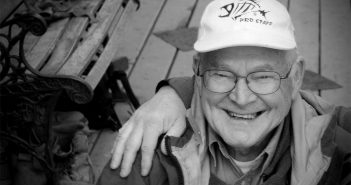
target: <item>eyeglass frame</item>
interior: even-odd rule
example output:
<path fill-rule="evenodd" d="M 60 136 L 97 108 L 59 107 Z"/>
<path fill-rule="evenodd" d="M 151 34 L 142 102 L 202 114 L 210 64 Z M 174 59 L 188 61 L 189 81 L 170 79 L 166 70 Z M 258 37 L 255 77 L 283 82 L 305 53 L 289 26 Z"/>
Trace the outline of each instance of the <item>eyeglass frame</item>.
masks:
<path fill-rule="evenodd" d="M 211 90 L 207 88 L 206 83 L 204 83 L 205 88 L 211 92 L 216 93 L 226 93 L 230 92 L 234 89 L 235 89 L 237 83 L 239 79 L 244 78 L 247 85 L 250 90 L 251 91 L 256 94 L 265 95 L 271 94 L 275 93 L 280 87 L 282 78 L 283 79 L 287 79 L 288 78 L 293 67 L 295 63 L 290 67 L 289 71 L 284 75 L 286 76 L 281 76 L 278 72 L 274 71 L 256 71 L 248 73 L 246 76 L 241 76 L 234 73 L 230 71 L 226 70 L 221 70 L 211 69 L 205 70 L 201 75 L 200 72 L 200 66 L 198 63 L 197 68 L 196 76 L 202 77 L 203 81 L 204 79 L 204 74 L 208 71 L 223 71 L 231 73 L 236 77 L 233 88 L 225 92 L 216 92 Z M 259 72 L 272 72 L 278 74 L 279 78 L 279 85 L 277 85 L 278 88 L 272 92 L 271 93 L 267 93 L 263 94 L 264 93 L 258 93 L 252 90 L 248 84 L 248 80 L 247 77 L 251 74 L 256 73 Z"/>

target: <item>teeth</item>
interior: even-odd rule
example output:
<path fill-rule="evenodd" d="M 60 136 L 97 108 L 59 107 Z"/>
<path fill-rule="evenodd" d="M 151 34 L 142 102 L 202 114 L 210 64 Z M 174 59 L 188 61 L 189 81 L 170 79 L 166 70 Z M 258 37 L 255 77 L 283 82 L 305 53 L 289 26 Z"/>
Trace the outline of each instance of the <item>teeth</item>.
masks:
<path fill-rule="evenodd" d="M 239 118 L 244 119 L 252 119 L 256 118 L 257 114 L 258 113 L 250 114 L 239 114 L 231 112 L 228 112 L 231 117 Z"/>

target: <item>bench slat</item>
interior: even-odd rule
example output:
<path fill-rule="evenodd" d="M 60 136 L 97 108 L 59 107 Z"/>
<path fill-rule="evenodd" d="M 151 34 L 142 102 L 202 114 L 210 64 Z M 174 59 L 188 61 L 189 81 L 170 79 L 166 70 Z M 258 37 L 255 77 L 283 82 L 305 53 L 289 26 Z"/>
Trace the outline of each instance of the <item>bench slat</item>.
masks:
<path fill-rule="evenodd" d="M 33 68 L 38 69 L 41 67 L 48 58 L 55 47 L 57 42 L 58 42 L 66 26 L 69 21 L 69 17 L 64 19 L 60 20 L 51 24 L 45 34 L 40 37 L 39 40 L 33 48 L 33 49 L 27 52 L 26 54 L 26 58 L 28 62 Z"/>
<path fill-rule="evenodd" d="M 343 86 L 343 88 L 334 90 L 322 91 L 322 96 L 329 101 L 338 105 L 351 106 L 351 67 L 350 63 L 351 57 L 351 39 L 350 35 L 351 31 L 351 14 L 349 1 L 341 0 L 322 0 L 321 3 L 321 67 L 322 75 L 334 81 Z"/>
<path fill-rule="evenodd" d="M 133 14 L 134 14 L 137 6 L 135 3 L 128 3 L 119 21 L 117 26 L 114 30 L 110 39 L 104 50 L 99 58 L 96 63 L 99 65 L 94 65 L 92 69 L 90 71 L 85 79 L 93 88 L 95 88 L 99 82 L 102 76 L 113 59 L 114 55 L 117 51 L 117 46 L 122 43 L 121 42 L 121 38 L 123 38 L 126 33 L 126 31 L 125 26 L 130 19 L 132 13 Z"/>
<path fill-rule="evenodd" d="M 78 75 L 82 74 L 91 61 L 92 56 L 95 55 L 98 48 L 107 34 L 107 32 L 116 13 L 120 10 L 121 6 L 121 0 L 107 0 L 103 5 L 99 12 L 97 17 L 98 21 L 92 24 L 88 32 L 86 38 L 82 42 L 76 49 L 72 55 L 58 72 L 58 74 L 80 76 Z"/>
<path fill-rule="evenodd" d="M 78 42 L 81 38 L 82 34 L 85 30 L 89 22 L 89 17 L 73 17 L 69 22 L 62 36 L 56 46 L 48 62 L 43 68 L 41 72 L 45 74 L 54 74 L 58 71 L 74 50 L 77 46 Z M 91 1 L 86 1 L 87 5 L 85 10 L 87 15 L 94 15 L 97 10 L 100 5 L 101 7 L 102 0 L 89 0 Z"/>
<path fill-rule="evenodd" d="M 64 33 L 57 44 L 48 62 L 43 68 L 40 73 L 47 74 L 54 74 L 58 71 L 68 58 L 73 51 L 74 51 L 75 47 L 78 43 L 79 39 L 86 27 L 88 22 L 88 18 L 75 17 L 70 20 L 68 24 Z"/>
<path fill-rule="evenodd" d="M 141 7 L 138 11 L 135 11 L 136 6 L 134 4 L 134 13 L 125 18 L 126 19 L 123 28 L 119 31 L 113 31 L 117 34 L 111 34 L 114 36 L 110 39 L 116 39 L 108 43 L 112 45 L 105 47 L 110 48 L 109 50 L 105 49 L 104 53 L 106 53 L 105 58 L 103 53 L 98 62 L 96 63 L 100 63 L 100 61 L 107 61 L 109 62 L 122 57 L 126 57 L 133 63 L 140 52 L 147 38 L 148 37 L 161 8 L 164 4 L 164 0 L 152 0 L 148 1 L 142 2 Z M 91 84 L 97 84 L 100 79 L 95 76 L 100 76 L 101 71 L 98 67 L 94 67 L 88 75 L 86 81 Z M 109 54 L 107 54 L 111 52 L 115 54 L 111 59 Z M 120 20 L 121 23 L 125 21 Z M 129 6 L 129 2 L 127 6 Z"/>
<path fill-rule="evenodd" d="M 138 97 L 140 102 L 143 102 L 151 98 L 154 93 L 154 90 L 158 81 L 165 78 L 172 63 L 175 55 L 177 53 L 177 49 L 171 45 L 165 42 L 153 34 L 151 34 L 135 66 L 129 79 L 132 87 L 135 93 Z M 186 27 L 193 9 L 195 5 L 196 1 L 194 0 L 178 0 L 176 1 L 167 1 L 167 2 L 160 15 L 160 17 L 156 24 L 153 33 L 163 31 L 176 29 L 180 27 Z M 159 50 L 162 49 L 162 52 Z"/>

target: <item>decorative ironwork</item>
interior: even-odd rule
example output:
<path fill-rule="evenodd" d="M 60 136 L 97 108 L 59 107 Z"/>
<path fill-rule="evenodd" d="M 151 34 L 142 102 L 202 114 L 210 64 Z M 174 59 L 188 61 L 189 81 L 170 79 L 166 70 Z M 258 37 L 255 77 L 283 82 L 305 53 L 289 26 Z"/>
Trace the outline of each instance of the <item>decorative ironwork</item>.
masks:
<path fill-rule="evenodd" d="M 42 166 L 48 170 L 48 178 L 52 180 L 57 170 L 55 163 L 53 160 L 52 149 L 53 143 L 52 119 L 55 106 L 59 97 L 63 91 L 52 90 L 45 93 L 36 93 L 35 91 L 25 92 L 21 95 L 17 94 L 8 94 L 0 96 L 2 105 L 0 117 L 1 121 L 1 128 L 0 135 L 1 139 L 15 145 L 9 145 L 9 148 L 20 153 L 27 153 L 37 159 Z M 37 152 L 35 149 L 42 146 L 46 149 L 42 152 Z"/>
<path fill-rule="evenodd" d="M 42 74 L 31 66 L 26 59 L 24 49 L 23 47 L 25 38 L 28 32 L 38 36 L 44 34 L 47 29 L 47 25 L 43 17 L 37 14 L 32 15 L 28 14 L 15 16 L 17 17 L 0 25 L 0 29 L 8 28 L 7 34 L 0 34 L 0 38 L 5 41 L 0 42 L 0 57 L 1 61 L 0 65 L 0 76 L 1 94 L 4 95 L 8 93 L 13 94 L 28 92 L 32 91 L 43 92 L 50 90 L 60 90 L 64 89 L 72 101 L 81 104 L 89 102 L 92 99 L 93 91 L 89 85 L 81 79 L 73 76 L 55 75 Z M 22 29 L 15 35 L 13 35 L 13 26 L 17 25 Z M 16 53 L 13 48 L 18 44 L 18 50 Z"/>
<path fill-rule="evenodd" d="M 6 95 L 6 94 L 19 95 L 29 93 L 38 93 L 36 94 L 44 93 L 50 91 L 56 91 L 63 90 L 68 96 L 72 101 L 78 104 L 84 104 L 90 101 L 93 96 L 93 92 L 89 85 L 85 82 L 77 78 L 75 79 L 71 77 L 59 76 L 55 76 L 48 78 L 36 78 L 35 80 L 20 82 L 16 84 L 10 84 L 3 87 L 0 89 L 1 94 Z"/>
<path fill-rule="evenodd" d="M 92 100 L 93 95 L 93 91 L 89 85 L 80 78 L 72 76 L 42 74 L 36 69 L 29 64 L 26 58 L 24 48 L 24 41 L 29 32 L 36 36 L 41 36 L 47 31 L 47 22 L 44 18 L 37 14 L 22 14 L 0 24 L 1 33 L 0 34 L 0 100 L 1 104 L 0 111 L 0 136 L 2 141 L 5 140 L 18 150 L 29 154 L 38 160 L 42 166 L 46 168 L 50 173 L 49 178 L 54 178 L 57 169 L 53 160 L 52 148 L 53 142 L 52 119 L 52 115 L 56 106 L 58 99 L 62 94 L 66 94 L 72 101 L 78 104 L 84 104 Z M 45 153 L 39 153 L 34 150 L 39 146 L 45 146 Z"/>
<path fill-rule="evenodd" d="M 29 65 L 25 57 L 23 45 L 25 37 L 29 31 L 34 35 L 39 36 L 45 33 L 47 27 L 45 21 L 38 16 L 27 16 L 23 15 L 21 16 L 15 16 L 15 18 L 1 24 L 0 29 L 6 30 L 7 28 L 7 33 L 0 34 L 2 41 L 0 44 L 1 52 L 0 58 L 1 60 L 0 84 L 2 85 L 14 84 L 23 81 L 27 81 L 33 78 L 33 74 L 36 76 L 40 76 L 38 72 Z M 19 26 L 21 31 L 14 35 L 13 26 Z M 18 45 L 18 51 L 15 51 L 14 46 Z M 31 73 L 27 73 L 27 68 Z"/>

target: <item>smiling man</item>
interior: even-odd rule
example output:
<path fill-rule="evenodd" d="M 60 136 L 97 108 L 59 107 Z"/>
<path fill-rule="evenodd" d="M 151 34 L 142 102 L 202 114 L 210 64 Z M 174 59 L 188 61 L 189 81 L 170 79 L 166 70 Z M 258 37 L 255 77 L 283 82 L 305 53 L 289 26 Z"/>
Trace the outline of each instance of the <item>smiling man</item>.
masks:
<path fill-rule="evenodd" d="M 302 65 L 301 61 L 296 61 L 296 57 L 290 57 L 290 55 L 295 55 L 295 50 L 291 51 L 280 51 L 272 49 L 257 47 L 236 47 L 226 48 L 200 54 L 199 68 L 196 83 L 200 92 L 202 110 L 212 131 L 221 138 L 232 152 L 231 156 L 240 161 L 247 161 L 252 160 L 260 154 L 269 141 L 271 141 L 272 131 L 280 125 L 288 113 L 290 108 L 293 94 L 297 92 L 300 82 L 293 83 L 289 76 L 292 69 L 299 76 L 297 80 L 301 80 L 302 70 Z M 281 129 L 277 129 L 276 135 L 280 135 Z"/>
<path fill-rule="evenodd" d="M 188 185 L 207 184 L 236 184 L 240 185 L 251 184 L 280 184 L 306 185 L 329 184 L 346 184 L 351 182 L 350 167 L 350 148 L 335 144 L 336 127 L 347 122 L 346 115 L 350 118 L 351 113 L 349 109 L 335 108 L 311 93 L 300 91 L 304 72 L 304 62 L 297 52 L 293 26 L 288 13 L 284 6 L 273 0 L 215 0 L 206 7 L 200 23 L 199 32 L 194 48 L 198 53 L 194 58 L 193 68 L 195 75 L 194 79 L 176 79 L 162 82 L 160 86 L 168 83 L 175 91 L 169 87 L 162 87 L 156 96 L 141 108 L 121 130 L 111 163 L 113 169 L 121 166 L 116 170 L 105 168 L 99 180 L 99 184 L 184 184 Z M 155 138 L 168 130 L 173 125 L 180 125 L 182 135 L 168 132 L 168 134 L 180 137 L 168 136 L 156 144 Z M 130 148 L 138 148 L 142 145 L 143 156 L 138 154 L 131 170 L 129 166 L 135 155 Z M 150 124 L 140 124 L 153 117 L 158 117 L 160 121 Z M 186 112 L 180 100 L 175 92 L 178 92 L 188 109 Z M 148 176 L 141 176 L 140 171 L 145 175 L 152 165 Z M 119 166 L 123 154 L 124 163 Z M 159 146 L 154 156 L 155 145 Z M 186 121 L 181 122 L 186 114 Z M 127 141 L 134 143 L 129 146 Z M 122 152 L 126 146 L 126 153 Z M 348 132 L 346 137 L 351 138 Z"/>

